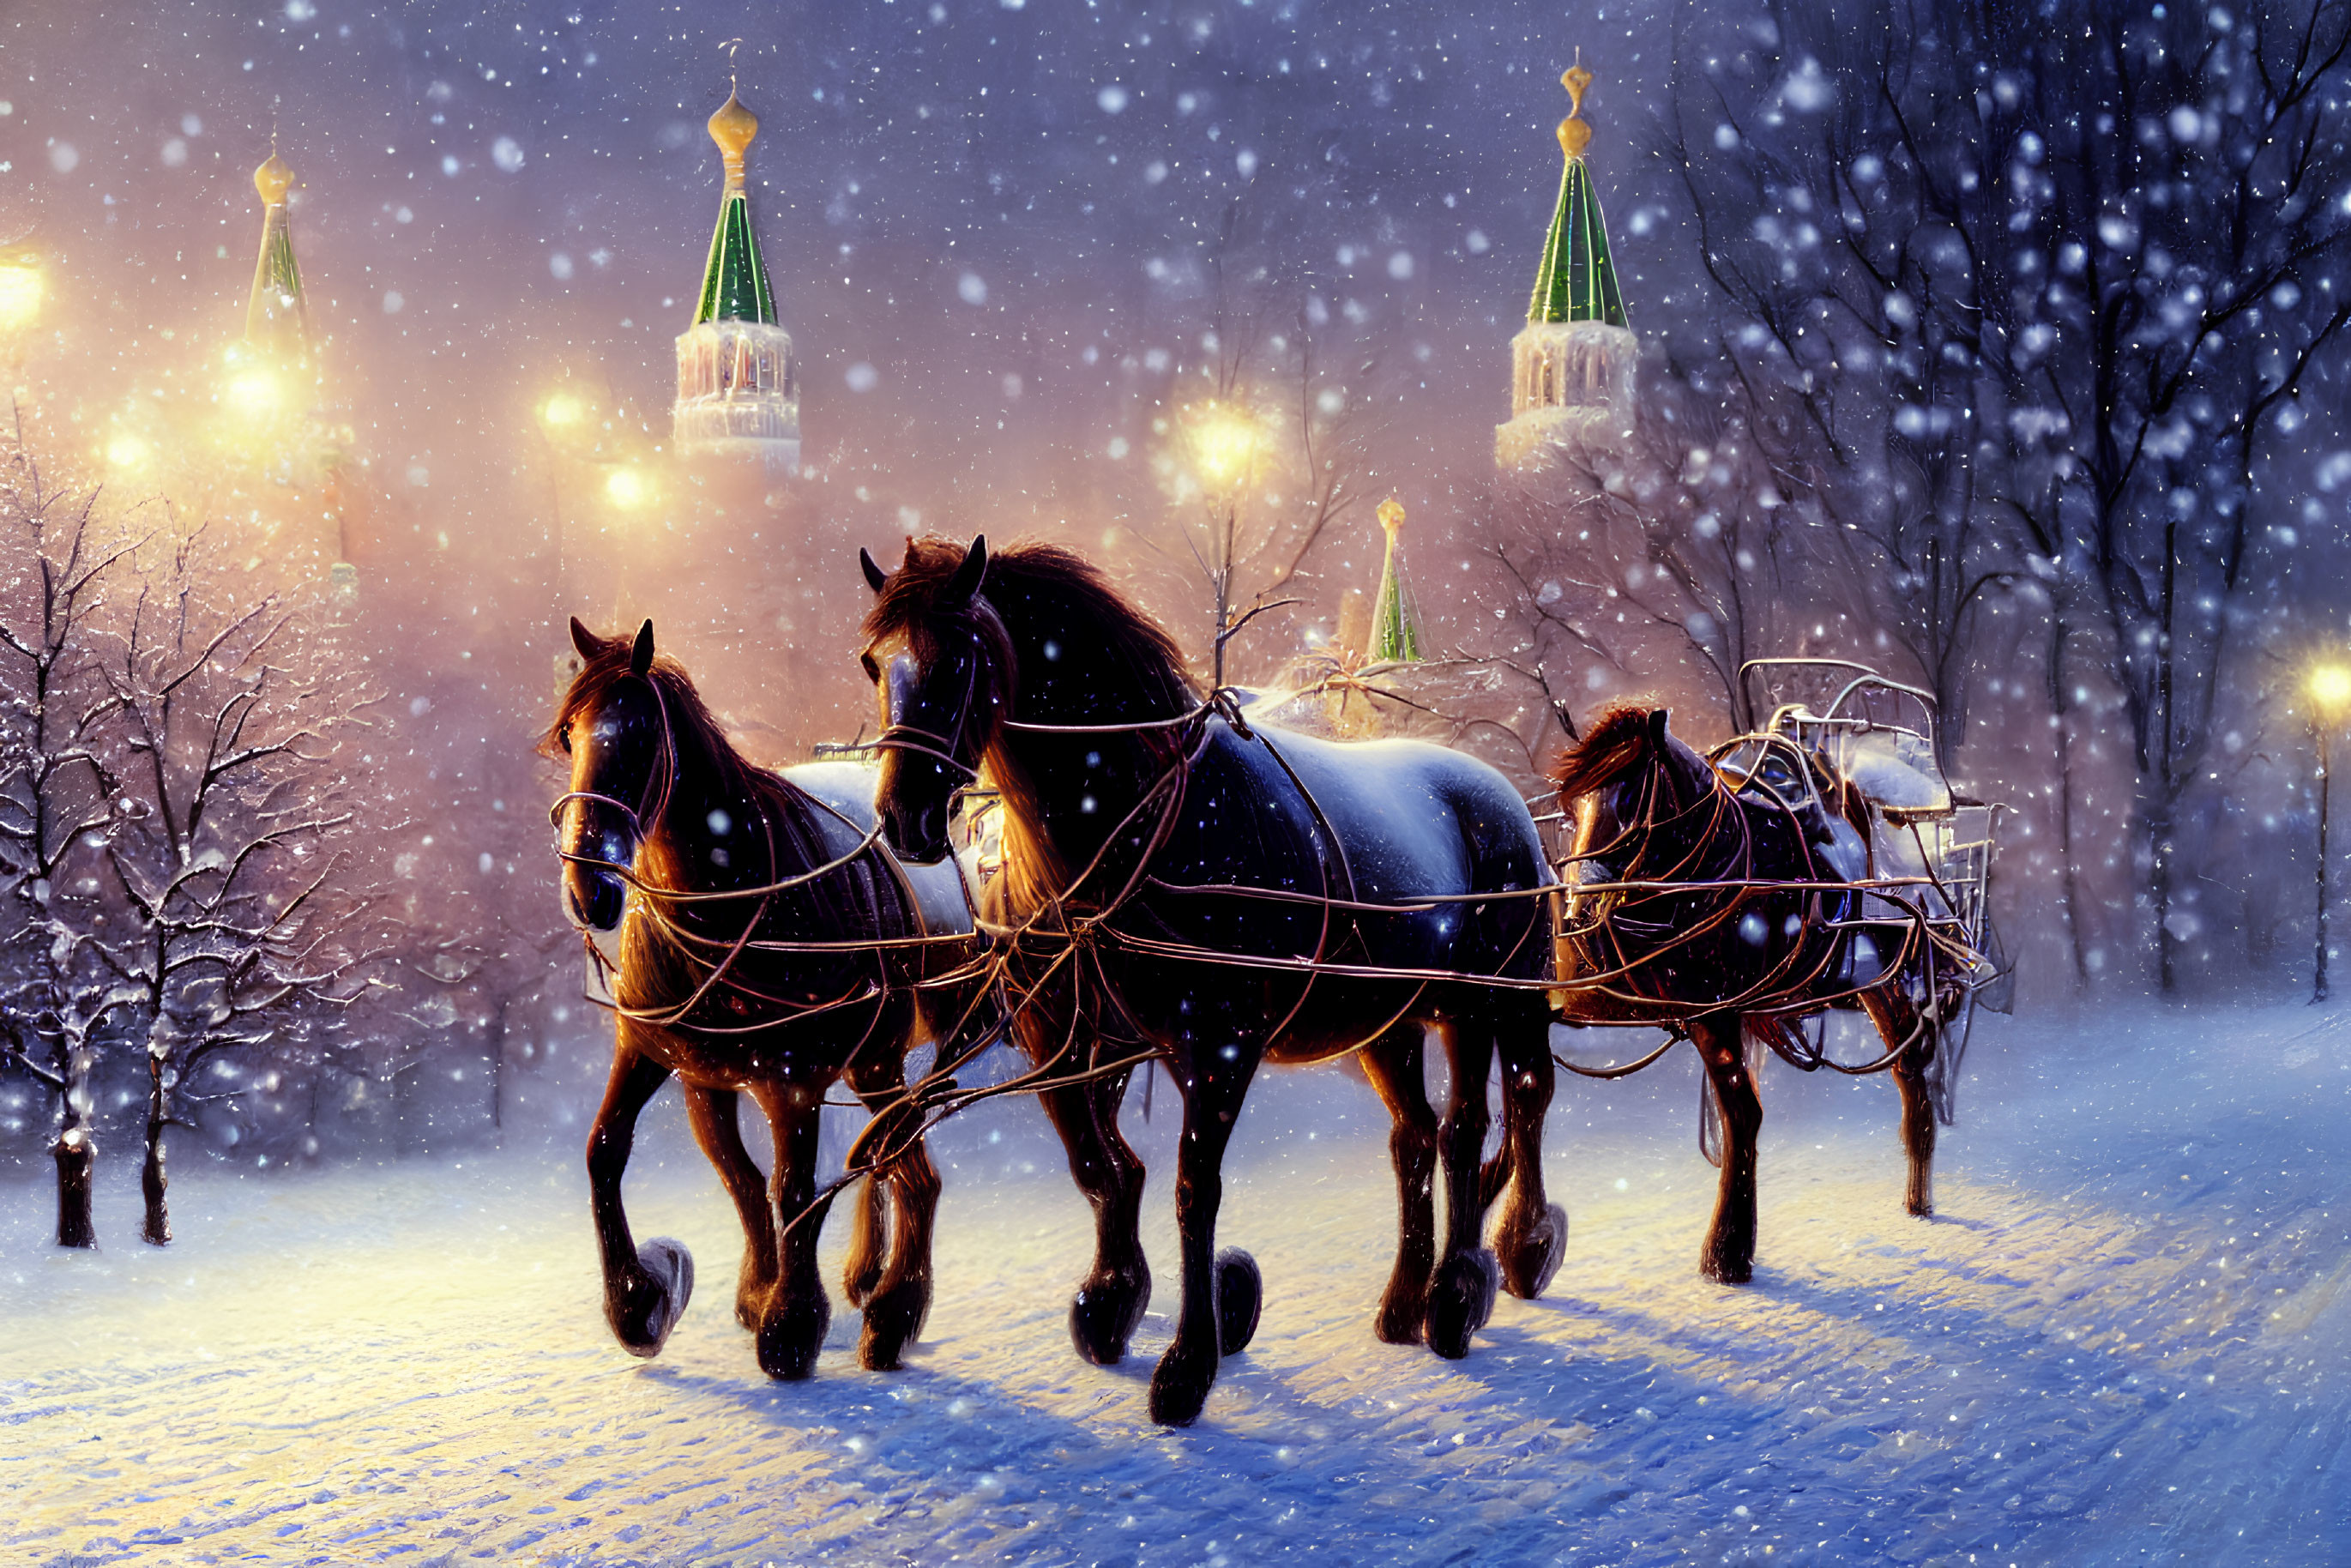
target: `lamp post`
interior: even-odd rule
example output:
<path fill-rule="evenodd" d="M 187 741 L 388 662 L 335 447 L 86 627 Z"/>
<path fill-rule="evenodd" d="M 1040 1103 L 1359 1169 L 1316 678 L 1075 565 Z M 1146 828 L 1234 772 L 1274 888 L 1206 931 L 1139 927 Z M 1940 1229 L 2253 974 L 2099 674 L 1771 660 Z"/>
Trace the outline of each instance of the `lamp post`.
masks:
<path fill-rule="evenodd" d="M 1238 507 L 1259 454 L 1262 434 L 1257 421 L 1246 409 L 1228 402 L 1211 401 L 1192 407 L 1185 416 L 1192 465 L 1209 503 L 1211 536 L 1207 565 L 1214 598 L 1213 686 L 1224 685 L 1225 645 L 1233 626 L 1233 586 L 1236 568 Z"/>
<path fill-rule="evenodd" d="M 2331 776 L 2331 738 L 2351 704 L 2351 665 L 2322 664 L 2311 672 L 2306 687 L 2312 708 L 2312 725 L 2319 762 L 2319 789 L 2315 881 L 2315 923 L 2314 1004 L 2328 998 L 2328 835 Z"/>

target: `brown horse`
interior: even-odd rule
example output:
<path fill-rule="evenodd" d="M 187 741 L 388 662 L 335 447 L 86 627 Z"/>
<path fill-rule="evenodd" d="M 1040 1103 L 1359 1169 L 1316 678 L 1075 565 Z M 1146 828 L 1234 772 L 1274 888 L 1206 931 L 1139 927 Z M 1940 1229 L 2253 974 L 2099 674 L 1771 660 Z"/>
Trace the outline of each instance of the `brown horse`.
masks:
<path fill-rule="evenodd" d="M 1604 712 L 1552 773 L 1560 803 L 1574 826 L 1570 887 L 1557 947 L 1558 1018 L 1572 1024 L 1657 1023 L 1688 1036 L 1703 1061 L 1721 1145 L 1719 1201 L 1699 1260 L 1703 1275 L 1728 1284 L 1749 1281 L 1754 1258 L 1757 1147 L 1762 1116 L 1750 1040 L 1806 1071 L 1825 1065 L 1848 1072 L 1891 1070 L 1900 1094 L 1908 1213 L 1928 1217 L 1936 1125 L 1932 1092 L 1941 1019 L 1956 1003 L 1959 968 L 1942 944 L 1883 894 L 1845 887 L 1858 870 L 1849 851 L 1866 840 L 1821 810 L 1814 789 L 1775 790 L 1761 775 L 1729 777 L 1668 731 L 1667 711 L 1624 705 Z M 1860 1008 L 1872 1020 L 1888 1049 L 1879 1061 L 1847 1068 L 1804 1042 L 1791 1020 L 1833 1007 Z M 1774 741 L 1775 768 L 1816 766 Z"/>
<path fill-rule="evenodd" d="M 873 826 L 872 770 L 837 762 L 772 773 L 746 762 L 725 736 L 679 664 L 655 655 L 650 621 L 634 638 L 599 639 L 574 619 L 570 632 L 583 661 L 541 748 L 570 768 L 569 789 L 556 803 L 567 914 L 590 935 L 620 930 L 615 1052 L 607 1092 L 590 1135 L 587 1158 L 610 1325 L 623 1346 L 641 1357 L 657 1354 L 692 1291 L 692 1259 L 672 1239 L 633 1246 L 620 1191 L 639 1113 L 667 1078 L 679 1080 L 694 1131 L 737 1207 L 747 1239 L 737 1291 L 737 1318 L 755 1332 L 758 1363 L 772 1377 L 799 1379 L 811 1374 L 831 1312 L 815 1262 L 825 1203 L 816 1197 L 819 1116 L 828 1090 L 840 1078 L 890 1123 L 866 1140 L 896 1155 L 864 1187 L 845 1274 L 848 1297 L 864 1312 L 860 1356 L 867 1368 L 891 1368 L 922 1327 L 931 1299 L 931 1237 L 940 1182 L 904 1097 L 904 1058 L 927 1038 L 946 1055 L 987 1031 L 974 985 L 935 982 L 972 957 L 976 941 L 956 868 L 904 868 L 891 856 Z M 764 1180 L 737 1128 L 738 1097 L 747 1092 L 766 1114 L 775 1141 L 773 1176 Z M 895 1232 L 883 1241 L 885 1184 L 895 1210 Z"/>
<path fill-rule="evenodd" d="M 1527 1296 L 1541 1291 L 1563 1248 L 1566 1218 L 1542 1197 L 1539 1139 L 1553 1079 L 1542 987 L 1544 862 L 1537 831 L 1518 792 L 1494 768 L 1448 749 L 1406 741 L 1337 745 L 1238 721 L 1226 704 L 1195 685 L 1169 636 L 1074 553 L 1036 542 L 998 552 L 930 538 L 912 542 L 897 573 L 863 562 L 875 594 L 864 658 L 883 707 L 885 760 L 876 802 L 894 848 L 918 860 L 944 855 L 951 796 L 981 772 L 1002 790 L 1005 863 L 986 907 L 1019 993 L 1013 1037 L 1034 1062 L 1059 1064 L 1062 1083 L 1041 1096 L 1097 1216 L 1097 1259 L 1071 1307 L 1072 1339 L 1089 1361 L 1120 1360 L 1151 1290 L 1135 1225 L 1144 1170 L 1115 1124 L 1129 1071 L 1144 1059 L 1165 1061 L 1184 1104 L 1176 1198 L 1183 1276 L 1176 1334 L 1151 1383 L 1153 1418 L 1181 1425 L 1196 1417 L 1223 1354 L 1246 1344 L 1258 1313 L 1257 1270 L 1244 1254 L 1214 1250 L 1223 1155 L 1259 1065 L 1322 1061 L 1354 1052 L 1391 1113 L 1400 1215 L 1398 1257 L 1375 1322 L 1379 1336 L 1459 1357 L 1491 1307 L 1496 1260 L 1480 1246 L 1489 1069 L 1500 1057 L 1513 1180 L 1495 1241 L 1502 1286 Z M 1453 1100 L 1440 1128 L 1421 1082 L 1422 1026 L 1440 1038 L 1450 1058 Z M 1440 1159 L 1447 1172 L 1447 1223 L 1433 1236 L 1432 1182 Z"/>

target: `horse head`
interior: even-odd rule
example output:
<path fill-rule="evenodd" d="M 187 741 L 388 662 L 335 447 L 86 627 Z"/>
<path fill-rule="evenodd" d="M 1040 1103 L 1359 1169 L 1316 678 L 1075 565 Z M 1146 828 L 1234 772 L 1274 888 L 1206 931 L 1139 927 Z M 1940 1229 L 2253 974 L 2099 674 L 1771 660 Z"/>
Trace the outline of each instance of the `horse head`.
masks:
<path fill-rule="evenodd" d="M 574 618 L 569 632 L 583 661 L 540 749 L 570 768 L 569 789 L 549 810 L 563 860 L 564 912 L 575 927 L 608 933 L 619 926 L 624 913 L 626 884 L 644 840 L 656 825 L 673 779 L 674 758 L 664 698 L 653 668 L 653 629 L 648 619 L 633 639 L 598 637 Z"/>
<path fill-rule="evenodd" d="M 988 566 L 984 535 L 966 549 L 937 538 L 909 541 L 902 569 L 890 574 L 861 549 L 861 568 L 877 599 L 864 623 L 863 668 L 875 685 L 883 728 L 877 743 L 883 755 L 874 804 L 891 848 L 903 859 L 928 864 L 949 852 L 948 813 L 956 791 L 976 777 L 1002 725 L 1016 674 L 1010 639 L 981 591 Z"/>
<path fill-rule="evenodd" d="M 1713 773 L 1702 757 L 1669 732 L 1668 710 L 1621 703 L 1596 717 L 1583 737 L 1560 758 L 1550 776 L 1561 808 L 1577 823 L 1573 853 L 1605 880 L 1613 880 L 1640 852 L 1651 830 L 1687 813 L 1713 790 Z"/>

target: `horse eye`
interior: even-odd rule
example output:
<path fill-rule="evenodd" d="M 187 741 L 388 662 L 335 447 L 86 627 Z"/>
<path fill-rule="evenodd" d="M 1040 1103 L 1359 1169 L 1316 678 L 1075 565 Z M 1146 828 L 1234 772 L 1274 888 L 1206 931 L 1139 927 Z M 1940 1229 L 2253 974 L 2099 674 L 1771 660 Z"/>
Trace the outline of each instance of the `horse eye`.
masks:
<path fill-rule="evenodd" d="M 880 677 L 880 669 L 874 658 L 869 653 L 861 654 L 861 664 L 870 682 L 878 684 Z"/>
<path fill-rule="evenodd" d="M 559 733 L 559 742 L 561 749 L 566 755 L 570 755 L 572 748 L 569 726 L 566 726 Z"/>

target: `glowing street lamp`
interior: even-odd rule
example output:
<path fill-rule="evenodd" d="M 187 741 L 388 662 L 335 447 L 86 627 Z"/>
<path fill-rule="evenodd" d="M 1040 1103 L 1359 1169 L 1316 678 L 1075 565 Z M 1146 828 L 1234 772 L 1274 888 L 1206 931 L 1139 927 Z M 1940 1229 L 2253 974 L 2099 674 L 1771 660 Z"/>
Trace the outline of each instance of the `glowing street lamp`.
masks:
<path fill-rule="evenodd" d="M 46 294 L 46 278 L 36 253 L 25 246 L 0 251 L 0 333 L 13 336 L 30 329 L 39 316 Z"/>
<path fill-rule="evenodd" d="M 641 469 L 629 465 L 616 466 L 607 476 L 604 487 L 607 501 L 625 511 L 637 510 L 652 502 L 655 496 L 655 487 L 651 477 Z"/>
<path fill-rule="evenodd" d="M 1213 683 L 1220 688 L 1224 683 L 1224 647 L 1234 628 L 1232 598 L 1238 543 L 1238 518 L 1241 499 L 1264 444 L 1262 427 L 1248 409 L 1233 402 L 1211 400 L 1186 410 L 1183 422 L 1191 466 L 1208 500 L 1211 520 L 1209 574 L 1215 600 L 1215 634 L 1213 645 Z"/>
<path fill-rule="evenodd" d="M 2326 664 L 2313 668 L 2306 681 L 2306 692 L 2312 706 L 2312 726 L 2318 754 L 2320 791 L 2317 823 L 2316 901 L 2314 1004 L 2328 998 L 2328 825 L 2331 777 L 2331 737 L 2351 709 L 2351 665 Z"/>
<path fill-rule="evenodd" d="M 133 431 L 118 430 L 107 441 L 103 454 L 108 467 L 120 472 L 130 473 L 145 469 L 152 461 L 155 455 L 153 444 Z"/>
<path fill-rule="evenodd" d="M 1262 433 L 1256 420 L 1245 410 L 1228 402 L 1209 402 L 1191 410 L 1187 422 L 1194 464 L 1207 488 L 1233 493 L 1246 483 L 1262 444 Z"/>

